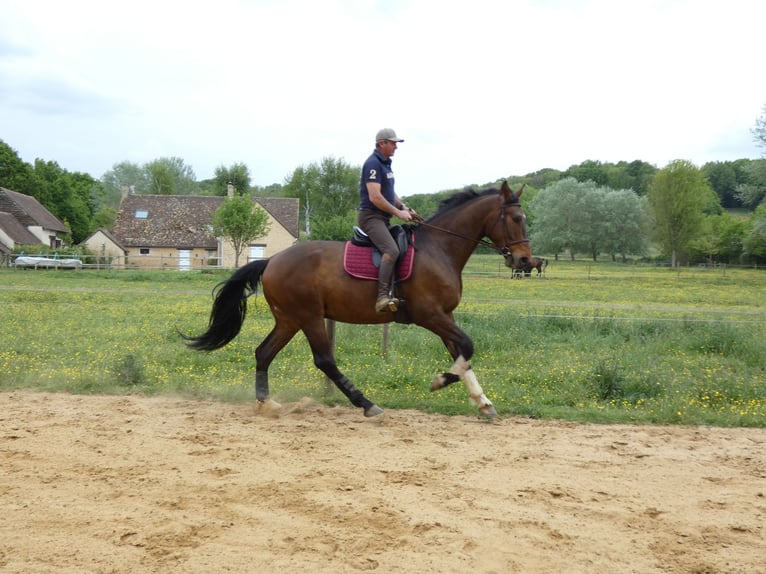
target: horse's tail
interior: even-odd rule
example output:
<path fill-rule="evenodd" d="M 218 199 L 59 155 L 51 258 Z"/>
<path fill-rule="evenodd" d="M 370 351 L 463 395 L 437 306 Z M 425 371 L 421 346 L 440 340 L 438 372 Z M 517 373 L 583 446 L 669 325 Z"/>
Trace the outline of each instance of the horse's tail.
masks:
<path fill-rule="evenodd" d="M 210 351 L 218 349 L 224 346 L 234 339 L 239 333 L 246 317 L 247 311 L 247 297 L 256 292 L 259 283 L 268 263 L 268 259 L 254 261 L 240 268 L 227 280 L 217 285 L 214 290 L 214 300 L 207 331 L 200 336 L 188 336 L 181 334 L 190 348 L 202 351 Z"/>

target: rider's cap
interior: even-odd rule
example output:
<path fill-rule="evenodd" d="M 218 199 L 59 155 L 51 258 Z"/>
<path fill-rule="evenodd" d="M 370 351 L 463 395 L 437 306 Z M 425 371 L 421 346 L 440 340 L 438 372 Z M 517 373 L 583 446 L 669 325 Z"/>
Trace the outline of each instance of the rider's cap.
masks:
<path fill-rule="evenodd" d="M 403 139 L 398 138 L 394 130 L 390 128 L 383 128 L 377 132 L 375 142 L 386 140 L 396 142 L 403 142 Z"/>

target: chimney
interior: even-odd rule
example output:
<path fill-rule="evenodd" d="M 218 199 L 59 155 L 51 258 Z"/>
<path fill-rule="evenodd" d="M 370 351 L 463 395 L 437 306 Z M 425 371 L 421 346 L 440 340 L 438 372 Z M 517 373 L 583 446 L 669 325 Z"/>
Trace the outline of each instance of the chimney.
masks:
<path fill-rule="evenodd" d="M 122 184 L 121 187 L 121 200 L 124 200 L 130 193 L 130 186 L 127 184 Z"/>
<path fill-rule="evenodd" d="M 227 197 L 231 199 L 234 195 L 234 187 L 233 183 L 230 181 L 228 182 L 227 183 Z"/>

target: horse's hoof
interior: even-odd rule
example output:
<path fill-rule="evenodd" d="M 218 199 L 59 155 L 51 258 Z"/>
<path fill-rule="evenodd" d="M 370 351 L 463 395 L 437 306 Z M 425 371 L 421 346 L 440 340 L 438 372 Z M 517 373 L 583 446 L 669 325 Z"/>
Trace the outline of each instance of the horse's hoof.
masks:
<path fill-rule="evenodd" d="M 430 386 L 430 391 L 433 392 L 441 389 L 445 387 L 444 378 L 441 376 L 437 375 L 433 380 Z"/>
<path fill-rule="evenodd" d="M 480 414 L 487 419 L 492 420 L 498 417 L 498 413 L 493 405 L 486 405 L 479 408 Z"/>
<path fill-rule="evenodd" d="M 280 416 L 282 407 L 279 403 L 271 399 L 267 399 L 262 401 L 260 400 L 256 402 L 255 411 L 257 415 L 265 416 L 269 418 L 277 418 Z"/>
<path fill-rule="evenodd" d="M 364 415 L 366 417 L 373 417 L 383 413 L 383 409 L 374 404 L 366 409 L 365 408 Z"/>
<path fill-rule="evenodd" d="M 439 390 L 448 386 L 460 380 L 460 376 L 454 373 L 449 372 L 436 375 L 433 380 L 430 388 L 431 392 Z"/>

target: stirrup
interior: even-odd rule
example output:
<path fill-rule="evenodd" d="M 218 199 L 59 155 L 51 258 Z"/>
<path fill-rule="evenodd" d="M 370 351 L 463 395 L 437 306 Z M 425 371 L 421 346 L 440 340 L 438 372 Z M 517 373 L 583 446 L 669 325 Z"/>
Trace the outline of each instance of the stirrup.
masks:
<path fill-rule="evenodd" d="M 381 313 L 389 312 L 393 313 L 397 311 L 399 304 L 399 299 L 392 297 L 379 299 L 376 303 L 375 308 L 376 312 Z"/>

